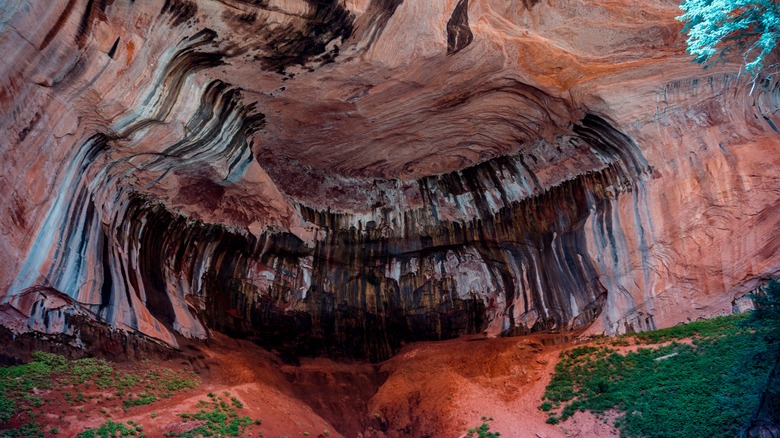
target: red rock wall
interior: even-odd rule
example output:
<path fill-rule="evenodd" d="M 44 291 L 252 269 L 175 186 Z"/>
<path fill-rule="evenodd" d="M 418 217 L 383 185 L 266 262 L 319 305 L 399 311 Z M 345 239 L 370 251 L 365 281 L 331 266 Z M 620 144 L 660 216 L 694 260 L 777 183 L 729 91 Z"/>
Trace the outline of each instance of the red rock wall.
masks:
<path fill-rule="evenodd" d="M 0 249 L 6 256 L 0 272 L 0 292 L 11 306 L 28 287 L 46 286 L 68 295 L 105 322 L 175 344 L 171 331 L 204 338 L 211 326 L 288 352 L 386 358 L 408 341 L 445 338 L 478 331 L 511 334 L 589 326 L 592 332 L 612 333 L 666 326 L 697 317 L 730 312 L 733 299 L 780 270 L 779 85 L 772 81 L 752 88 L 731 63 L 704 71 L 686 56 L 675 2 L 576 1 L 293 1 L 83 0 L 40 2 L 16 0 L 0 9 L 0 147 L 3 156 L 0 201 L 8 213 L 0 222 Z M 48 323 L 45 332 L 68 331 L 64 319 Z M 41 325 L 30 305 L 21 306 L 32 327 Z"/>

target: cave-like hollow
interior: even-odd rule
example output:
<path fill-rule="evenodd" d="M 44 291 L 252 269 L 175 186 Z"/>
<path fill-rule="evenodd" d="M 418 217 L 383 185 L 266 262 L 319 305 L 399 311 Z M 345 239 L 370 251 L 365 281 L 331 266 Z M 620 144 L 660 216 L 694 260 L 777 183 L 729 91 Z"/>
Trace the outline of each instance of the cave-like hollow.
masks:
<path fill-rule="evenodd" d="M 207 341 L 217 332 L 253 342 L 294 363 L 304 356 L 374 364 L 386 361 L 411 342 L 453 339 L 463 335 L 507 337 L 540 333 L 615 334 L 659 328 L 732 311 L 740 297 L 780 271 L 779 84 L 771 80 L 752 84 L 728 61 L 704 71 L 687 56 L 674 1 L 642 6 L 623 1 L 552 1 L 270 0 L 16 0 L 0 5 L 0 69 L 1 235 L 0 294 L 7 330 L 53 336 L 71 344 L 127 356 L 142 346 L 128 336 L 175 348 L 193 340 Z"/>

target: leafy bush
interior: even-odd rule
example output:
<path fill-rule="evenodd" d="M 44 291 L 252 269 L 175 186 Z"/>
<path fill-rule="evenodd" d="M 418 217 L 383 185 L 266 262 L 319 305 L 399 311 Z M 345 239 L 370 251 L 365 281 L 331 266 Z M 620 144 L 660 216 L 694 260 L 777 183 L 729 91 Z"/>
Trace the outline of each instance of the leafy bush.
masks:
<path fill-rule="evenodd" d="M 42 438 L 44 437 L 41 425 L 34 420 L 21 425 L 17 428 L 12 429 L 0 430 L 0 438 Z"/>
<path fill-rule="evenodd" d="M 180 433 L 174 432 L 167 432 L 165 436 L 189 438 L 194 438 L 202 436 L 228 436 L 230 437 L 241 436 L 245 429 L 255 422 L 248 416 L 239 416 L 235 409 L 224 401 L 221 397 L 209 392 L 209 401 L 201 400 L 198 404 L 199 411 L 195 413 L 184 413 L 179 416 L 185 421 L 197 420 L 204 421 L 205 423 L 187 432 Z M 237 409 L 242 409 L 234 404 Z"/>
<path fill-rule="evenodd" d="M 121 423 L 108 420 L 97 428 L 89 429 L 78 434 L 76 438 L 102 438 L 125 437 L 136 436 L 136 430 L 132 425 L 128 426 L 122 423 Z"/>
<path fill-rule="evenodd" d="M 483 424 L 478 427 L 467 430 L 466 438 L 473 438 L 476 433 L 477 438 L 496 438 L 500 436 L 500 432 L 489 432 L 490 427 L 488 422 L 493 420 L 492 418 L 482 417 Z"/>
<path fill-rule="evenodd" d="M 680 324 L 676 326 L 658 330 L 636 333 L 626 336 L 630 337 L 639 342 L 647 344 L 654 344 L 687 338 L 698 337 L 711 337 L 725 335 L 732 333 L 738 330 L 739 323 L 749 320 L 749 315 L 734 315 L 717 317 L 685 324 Z"/>
<path fill-rule="evenodd" d="M 15 404 L 13 400 L 7 398 L 6 394 L 0 394 L 0 424 L 8 420 L 12 416 L 15 411 Z"/>
<path fill-rule="evenodd" d="M 199 383 L 192 373 L 177 372 L 166 368 L 154 368 L 144 372 L 140 371 L 126 372 L 116 370 L 112 364 L 104 360 L 92 358 L 71 360 L 59 355 L 36 351 L 32 356 L 34 360 L 27 364 L 8 367 L 0 367 L 0 430 L 0 438 L 15 437 L 32 437 L 43 436 L 43 427 L 35 421 L 36 412 L 40 411 L 40 407 L 57 399 L 55 395 L 59 393 L 68 404 L 85 402 L 95 395 L 85 395 L 84 391 L 93 385 L 99 389 L 115 389 L 118 398 L 129 394 L 129 399 L 123 401 L 125 407 L 150 403 L 162 398 L 169 397 L 176 391 L 196 387 Z M 16 429 L 7 429 L 6 422 L 12 417 L 21 419 L 23 424 Z M 106 423 L 103 429 L 97 428 L 94 433 L 119 428 L 114 432 L 121 433 L 119 423 Z M 52 397 L 42 398 L 34 393 L 34 389 L 52 389 Z M 143 385 L 146 389 L 136 396 L 130 390 Z M 131 434 L 139 435 L 141 431 L 136 429 Z M 78 410 L 83 413 L 83 406 L 78 406 Z M 101 409 L 102 413 L 107 414 L 107 409 Z"/>
<path fill-rule="evenodd" d="M 780 337 L 780 284 L 777 280 L 771 279 L 763 289 L 763 294 L 754 294 L 752 297 L 756 305 L 756 309 L 751 313 L 750 323 L 761 326 L 766 328 L 770 336 L 776 339 Z"/>
<path fill-rule="evenodd" d="M 154 402 L 158 400 L 154 394 L 142 393 L 135 398 L 132 397 L 128 399 L 123 401 L 123 405 L 127 408 L 127 407 L 143 405 L 149 404 Z"/>
<path fill-rule="evenodd" d="M 645 341 L 665 341 L 693 337 L 693 345 L 674 342 L 663 347 L 645 348 L 623 355 L 606 346 L 576 348 L 563 353 L 543 398 L 557 411 L 546 421 L 552 424 L 569 417 L 580 409 L 600 414 L 612 409 L 621 413 L 615 423 L 625 437 L 702 437 L 734 436 L 755 409 L 773 363 L 774 353 L 778 347 L 777 340 L 766 343 L 767 328 L 745 324 L 747 317 L 737 316 L 712 319 L 636 336 Z M 663 360 L 655 360 L 673 353 L 677 355 Z"/>
<path fill-rule="evenodd" d="M 63 356 L 51 353 L 39 351 L 32 353 L 33 362 L 41 363 L 51 368 L 52 372 L 58 372 L 64 370 L 69 361 Z"/>
<path fill-rule="evenodd" d="M 718 59 L 727 58 L 735 49 L 741 57 L 747 72 L 756 75 L 764 66 L 765 60 L 774 50 L 780 37 L 780 8 L 776 0 L 685 0 L 680 6 L 684 14 L 676 18 L 686 24 L 682 30 L 688 35 L 687 44 L 689 53 L 694 56 L 696 61 L 705 65 L 713 60 L 714 55 L 719 54 Z"/>

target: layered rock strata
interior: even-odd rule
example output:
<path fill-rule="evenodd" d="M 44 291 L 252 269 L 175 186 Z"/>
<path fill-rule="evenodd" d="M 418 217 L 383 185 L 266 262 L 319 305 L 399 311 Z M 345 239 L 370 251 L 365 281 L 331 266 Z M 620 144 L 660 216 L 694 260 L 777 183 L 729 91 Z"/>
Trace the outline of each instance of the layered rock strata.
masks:
<path fill-rule="evenodd" d="M 0 275 L 3 302 L 26 318 L 29 326 L 48 333 L 73 332 L 66 318 L 40 318 L 45 298 L 28 304 L 38 287 L 64 294 L 99 321 L 176 345 L 174 333 L 205 339 L 211 328 L 250 338 L 291 355 L 322 354 L 383 360 L 409 341 L 439 339 L 477 332 L 506 335 L 587 327 L 597 334 L 649 329 L 729 311 L 733 299 L 766 277 L 780 274 L 780 161 L 777 111 L 780 106 L 780 84 L 762 81 L 753 91 L 734 64 L 703 71 L 685 56 L 675 1 L 636 6 L 619 0 L 414 2 L 406 1 L 77 0 L 40 2 L 15 0 L 0 7 L 0 50 L 7 54 L 0 66 L 0 149 L 3 153 L 0 201 L 4 208 L 0 246 L 6 257 Z"/>

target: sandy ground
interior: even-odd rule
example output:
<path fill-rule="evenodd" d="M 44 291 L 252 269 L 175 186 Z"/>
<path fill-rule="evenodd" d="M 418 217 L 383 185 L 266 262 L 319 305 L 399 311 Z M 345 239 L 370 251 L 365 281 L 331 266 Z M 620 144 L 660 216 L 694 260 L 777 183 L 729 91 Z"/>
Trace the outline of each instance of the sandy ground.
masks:
<path fill-rule="evenodd" d="M 572 344 L 555 345 L 558 340 L 553 335 L 490 339 L 471 338 L 435 343 L 422 343 L 409 346 L 382 366 L 389 371 L 388 379 L 371 401 L 371 410 L 387 415 L 389 423 L 398 425 L 407 421 L 411 426 L 402 431 L 410 434 L 388 432 L 388 436 L 424 436 L 463 437 L 468 429 L 482 424 L 482 417 L 493 418 L 488 423 L 493 431 L 500 431 L 502 436 L 522 438 L 553 438 L 569 436 L 609 436 L 608 426 L 591 415 L 581 414 L 557 426 L 546 424 L 547 414 L 537 408 L 562 350 L 571 348 Z M 413 412 L 402 412 L 412 406 L 416 408 Z M 414 413 L 419 415 L 418 419 L 411 418 Z"/>
<path fill-rule="evenodd" d="M 217 334 L 211 343 L 186 346 L 183 359 L 158 364 L 170 368 L 196 370 L 202 382 L 200 387 L 151 404 L 122 410 L 120 404 L 91 398 L 81 406 L 84 412 L 64 415 L 52 408 L 46 408 L 41 422 L 59 428 L 59 436 L 73 436 L 87 428 L 98 426 L 108 419 L 124 422 L 131 420 L 141 424 L 147 437 L 162 437 L 166 431 L 186 431 L 193 427 L 192 423 L 184 423 L 178 414 L 196 412 L 196 404 L 210 393 L 223 394 L 226 390 L 245 405 L 238 413 L 261 421 L 246 431 L 248 437 L 352 437 L 375 438 L 406 437 L 463 437 L 468 429 L 482 424 L 482 417 L 490 417 L 491 431 L 500 431 L 502 436 L 522 438 L 597 437 L 618 436 L 614 428 L 590 414 L 580 413 L 558 425 L 546 424 L 547 413 L 537 409 L 561 351 L 575 345 L 566 339 L 550 335 L 504 338 L 467 337 L 449 341 L 416 343 L 407 346 L 395 357 L 381 364 L 339 363 L 326 359 L 309 359 L 295 365 L 284 364 L 273 354 L 247 341 L 239 341 Z"/>

